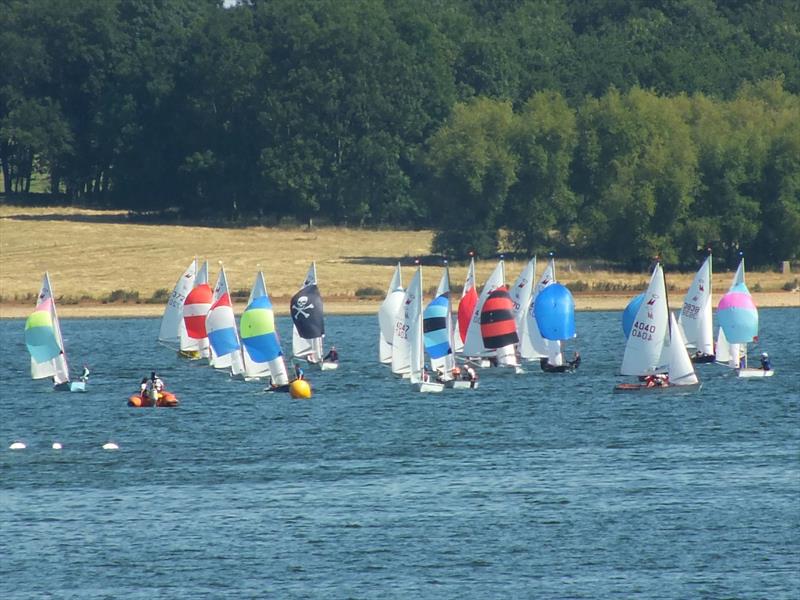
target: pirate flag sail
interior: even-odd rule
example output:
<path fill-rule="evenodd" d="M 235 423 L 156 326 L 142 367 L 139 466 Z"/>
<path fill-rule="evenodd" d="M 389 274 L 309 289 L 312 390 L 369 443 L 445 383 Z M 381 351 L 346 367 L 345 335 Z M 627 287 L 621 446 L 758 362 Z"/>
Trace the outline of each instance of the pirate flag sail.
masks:
<path fill-rule="evenodd" d="M 293 355 L 297 358 L 303 358 L 325 370 L 338 368 L 338 357 L 333 346 L 329 355 L 323 356 L 323 340 L 325 336 L 323 302 L 317 284 L 315 263 L 312 263 L 310 268 L 300 289 L 290 300 L 290 311 L 294 326 L 292 339 Z"/>
<path fill-rule="evenodd" d="M 312 340 L 316 338 L 321 338 L 324 334 L 323 305 L 319 290 L 316 284 L 312 284 L 304 287 L 295 294 L 291 299 L 291 314 L 294 325 L 300 337 L 306 340 Z"/>

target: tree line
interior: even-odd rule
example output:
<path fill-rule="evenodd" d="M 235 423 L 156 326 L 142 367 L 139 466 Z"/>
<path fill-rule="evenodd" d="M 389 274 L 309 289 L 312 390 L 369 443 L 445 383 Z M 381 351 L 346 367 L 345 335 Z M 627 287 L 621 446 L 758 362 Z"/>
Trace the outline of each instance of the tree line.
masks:
<path fill-rule="evenodd" d="M 692 265 L 708 245 L 730 263 L 742 248 L 753 266 L 800 257 L 800 7 L 794 1 L 620 0 L 248 0 L 227 8 L 218 0 L 5 0 L 0 16 L 0 162 L 7 196 L 25 196 L 35 173 L 47 174 L 50 193 L 61 201 L 126 209 L 139 213 L 173 211 L 185 219 L 225 222 L 276 222 L 287 218 L 363 226 L 431 227 L 436 233 L 433 250 L 458 258 L 473 250 L 486 257 L 501 248 L 527 254 L 549 251 L 642 266 L 656 253 L 675 265 Z"/>

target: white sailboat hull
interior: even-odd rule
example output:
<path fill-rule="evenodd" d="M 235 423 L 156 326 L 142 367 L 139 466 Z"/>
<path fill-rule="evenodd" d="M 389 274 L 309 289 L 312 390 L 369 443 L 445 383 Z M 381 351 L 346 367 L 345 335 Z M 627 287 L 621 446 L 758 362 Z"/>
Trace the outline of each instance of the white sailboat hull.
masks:
<path fill-rule="evenodd" d="M 456 380 L 449 380 L 444 383 L 445 387 L 459 390 L 460 389 L 477 389 L 480 381 Z"/>
<path fill-rule="evenodd" d="M 736 369 L 735 373 L 737 377 L 742 378 L 759 378 L 770 377 L 774 375 L 774 370 L 765 370 L 758 368 L 745 368 L 743 369 Z"/>
<path fill-rule="evenodd" d="M 438 393 L 442 392 L 444 388 L 444 384 L 435 382 L 419 382 L 412 384 L 412 389 L 417 392 L 426 393 Z"/>

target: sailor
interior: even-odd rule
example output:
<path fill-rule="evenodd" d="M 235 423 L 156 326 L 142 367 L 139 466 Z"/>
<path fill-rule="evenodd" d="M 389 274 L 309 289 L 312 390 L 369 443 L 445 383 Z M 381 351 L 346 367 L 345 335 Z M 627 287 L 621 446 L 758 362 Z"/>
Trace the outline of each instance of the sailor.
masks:
<path fill-rule="evenodd" d="M 760 360 L 761 368 L 765 371 L 769 371 L 772 369 L 771 362 L 769 356 L 767 352 L 762 352 Z"/>
<path fill-rule="evenodd" d="M 85 383 L 88 379 L 90 372 L 87 365 L 84 365 L 82 374 L 80 378 L 81 381 Z"/>
<path fill-rule="evenodd" d="M 466 364 L 463 370 L 464 378 L 465 379 L 472 382 L 476 381 L 478 378 L 477 372 L 475 370 L 470 364 Z"/>
<path fill-rule="evenodd" d="M 323 357 L 323 362 L 327 361 L 328 362 L 338 362 L 339 356 L 337 351 L 335 345 L 330 348 L 328 353 Z"/>
<path fill-rule="evenodd" d="M 296 379 L 300 380 L 304 379 L 304 372 L 302 368 L 300 367 L 298 363 L 294 363 L 295 380 Z"/>
<path fill-rule="evenodd" d="M 140 386 L 140 395 L 145 396 L 147 392 L 148 384 L 148 379 L 147 377 L 143 377 Z"/>
<path fill-rule="evenodd" d="M 581 357 L 579 352 L 575 351 L 573 355 L 573 359 L 570 361 L 570 365 L 574 368 L 577 369 L 581 362 Z"/>

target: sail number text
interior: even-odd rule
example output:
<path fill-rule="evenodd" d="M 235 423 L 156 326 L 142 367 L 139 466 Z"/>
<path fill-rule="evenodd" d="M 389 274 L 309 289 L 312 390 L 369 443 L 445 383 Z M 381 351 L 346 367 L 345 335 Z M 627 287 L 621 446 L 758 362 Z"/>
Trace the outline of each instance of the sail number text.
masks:
<path fill-rule="evenodd" d="M 650 341 L 653 339 L 653 335 L 656 331 L 656 326 L 652 324 L 648 324 L 640 321 L 636 321 L 631 331 L 631 336 L 636 337 L 642 338 L 643 340 Z"/>

